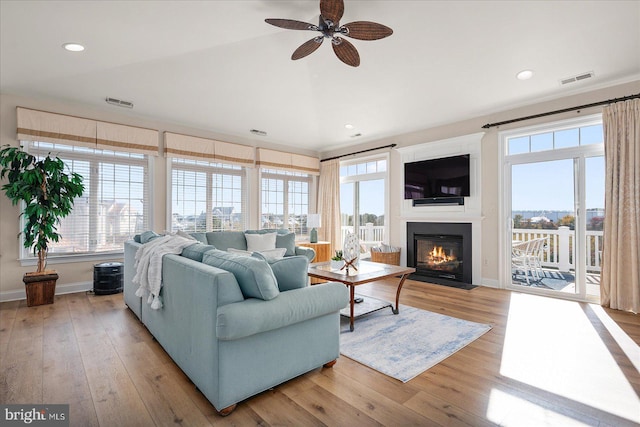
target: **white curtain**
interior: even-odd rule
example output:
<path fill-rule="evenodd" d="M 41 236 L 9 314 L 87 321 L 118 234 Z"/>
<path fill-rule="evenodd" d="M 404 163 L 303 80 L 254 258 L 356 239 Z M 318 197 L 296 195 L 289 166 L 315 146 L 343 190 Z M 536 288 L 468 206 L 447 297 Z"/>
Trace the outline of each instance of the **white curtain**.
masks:
<path fill-rule="evenodd" d="M 640 98 L 610 105 L 604 108 L 603 114 L 606 175 L 605 200 L 604 242 L 601 278 L 601 304 L 606 307 L 638 313 L 640 309 Z"/>
<path fill-rule="evenodd" d="M 340 164 L 338 159 L 333 159 L 321 163 L 320 170 L 318 197 L 318 211 L 321 215 L 321 221 L 322 225 L 319 231 L 320 240 L 331 242 L 332 256 L 334 251 L 342 248 L 341 236 L 340 191 Z"/>

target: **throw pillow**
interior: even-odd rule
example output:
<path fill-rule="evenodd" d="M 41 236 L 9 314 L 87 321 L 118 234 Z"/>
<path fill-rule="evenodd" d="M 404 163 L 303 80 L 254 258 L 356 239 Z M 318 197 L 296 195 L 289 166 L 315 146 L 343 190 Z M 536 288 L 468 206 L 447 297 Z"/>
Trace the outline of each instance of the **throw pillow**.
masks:
<path fill-rule="evenodd" d="M 228 271 L 234 274 L 242 293 L 245 298 L 255 298 L 265 300 L 271 300 L 279 295 L 278 285 L 272 269 L 266 261 L 252 257 L 247 257 L 218 250 L 212 250 L 204 254 L 203 263 Z"/>
<path fill-rule="evenodd" d="M 265 258 L 267 262 L 271 262 L 276 261 L 283 258 L 286 252 L 286 248 L 275 248 L 273 249 L 261 251 L 253 252 L 254 254 L 257 253 L 261 255 Z"/>
<path fill-rule="evenodd" d="M 206 244 L 208 244 L 206 233 L 202 232 L 193 232 L 195 233 L 190 233 L 190 237 L 191 236 L 200 242 Z"/>
<path fill-rule="evenodd" d="M 203 257 L 205 253 L 211 250 L 216 249 L 213 245 L 207 245 L 200 243 L 195 243 L 192 245 L 188 246 L 182 250 L 181 256 L 200 262 L 202 262 Z"/>
<path fill-rule="evenodd" d="M 293 256 L 291 257 L 285 257 L 274 261 L 270 261 L 269 264 L 277 281 L 278 288 L 282 292 L 294 289 L 302 288 L 308 286 L 308 279 L 307 272 L 309 261 L 305 256 Z M 261 259 L 265 259 L 262 253 L 254 252 L 252 256 Z"/>
<path fill-rule="evenodd" d="M 252 252 L 247 251 L 233 248 L 229 248 L 228 247 L 227 252 L 236 254 L 242 256 L 247 256 L 247 257 L 252 255 Z"/>
<path fill-rule="evenodd" d="M 245 233 L 245 237 L 247 242 L 247 250 L 250 252 L 262 251 L 274 249 L 276 248 L 276 233 L 254 234 L 249 233 Z"/>
<path fill-rule="evenodd" d="M 295 242 L 295 233 L 291 232 L 282 234 L 278 233 L 276 237 L 276 248 L 285 248 L 286 250 L 285 256 L 292 256 L 296 255 Z"/>
<path fill-rule="evenodd" d="M 144 231 L 140 236 L 140 243 L 144 244 L 158 237 L 160 237 L 161 236 L 153 231 Z"/>

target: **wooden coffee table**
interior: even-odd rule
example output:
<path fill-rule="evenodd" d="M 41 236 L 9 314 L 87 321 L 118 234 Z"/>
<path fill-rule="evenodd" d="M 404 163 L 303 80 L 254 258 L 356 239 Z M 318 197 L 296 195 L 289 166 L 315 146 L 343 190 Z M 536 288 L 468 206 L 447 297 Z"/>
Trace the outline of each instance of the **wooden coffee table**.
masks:
<path fill-rule="evenodd" d="M 400 276 L 396 294 L 395 308 L 390 303 L 366 312 L 360 313 L 358 317 L 383 308 L 391 307 L 394 314 L 399 314 L 399 301 L 401 289 L 408 275 L 415 272 L 415 268 L 405 267 L 366 261 L 360 261 L 356 271 L 352 266 L 347 273 L 346 269 L 341 270 L 331 269 L 330 262 L 313 263 L 309 265 L 308 272 L 308 276 L 314 278 L 343 283 L 349 288 L 350 294 L 350 307 L 349 311 L 350 325 L 350 331 L 354 331 L 354 325 L 355 287 L 367 283 L 381 280 L 397 276 Z"/>

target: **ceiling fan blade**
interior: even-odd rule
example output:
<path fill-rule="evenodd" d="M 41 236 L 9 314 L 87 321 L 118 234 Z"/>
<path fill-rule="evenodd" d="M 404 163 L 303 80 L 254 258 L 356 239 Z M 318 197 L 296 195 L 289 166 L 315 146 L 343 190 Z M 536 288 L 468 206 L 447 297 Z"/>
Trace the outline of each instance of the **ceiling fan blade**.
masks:
<path fill-rule="evenodd" d="M 393 30 L 386 26 L 378 23 L 367 21 L 357 21 L 345 24 L 341 26 L 349 31 L 341 34 L 357 39 L 364 40 L 378 40 L 389 36 L 393 34 Z"/>
<path fill-rule="evenodd" d="M 265 22 L 278 27 L 287 29 L 298 30 L 317 30 L 318 28 L 317 26 L 312 24 L 300 21 L 287 19 L 265 19 Z"/>
<path fill-rule="evenodd" d="M 312 39 L 306 42 L 296 49 L 292 55 L 291 60 L 297 60 L 302 58 L 312 53 L 319 48 L 323 41 L 325 37 L 320 36 Z"/>
<path fill-rule="evenodd" d="M 335 26 L 337 26 L 344 13 L 344 4 L 343 0 L 320 0 L 320 6 L 321 16 L 333 22 Z"/>
<path fill-rule="evenodd" d="M 334 37 L 332 40 L 332 46 L 335 53 L 338 58 L 343 62 L 348 65 L 355 67 L 359 66 L 360 62 L 360 58 L 358 53 L 355 47 L 349 42 L 347 40 L 340 37 Z"/>

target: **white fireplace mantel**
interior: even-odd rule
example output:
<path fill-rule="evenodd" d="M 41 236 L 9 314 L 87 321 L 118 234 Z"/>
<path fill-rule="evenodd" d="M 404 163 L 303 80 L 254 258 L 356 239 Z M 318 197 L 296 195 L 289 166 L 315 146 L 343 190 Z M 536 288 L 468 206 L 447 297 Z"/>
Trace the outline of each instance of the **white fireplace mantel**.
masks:
<path fill-rule="evenodd" d="M 413 206 L 411 200 L 401 200 L 400 219 L 402 223 L 403 235 L 403 242 L 407 237 L 407 222 L 414 222 L 472 223 L 472 285 L 482 285 L 482 239 L 481 232 L 483 219 L 481 205 L 481 142 L 484 132 L 474 134 L 400 148 L 398 150 L 404 163 L 466 154 L 470 154 L 470 197 L 465 197 L 465 204 L 461 206 L 452 206 L 430 205 Z M 402 252 L 404 265 L 406 265 L 406 250 Z M 401 180 L 404 182 L 404 175 Z"/>

